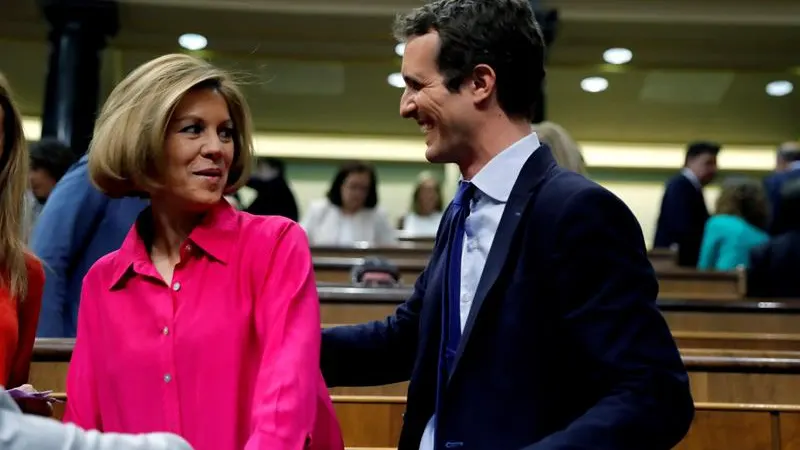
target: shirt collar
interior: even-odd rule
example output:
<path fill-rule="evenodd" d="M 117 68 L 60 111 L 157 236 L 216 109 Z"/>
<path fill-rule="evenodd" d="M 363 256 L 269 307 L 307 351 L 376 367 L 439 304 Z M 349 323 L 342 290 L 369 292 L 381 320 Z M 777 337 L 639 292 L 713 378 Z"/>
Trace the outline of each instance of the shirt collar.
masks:
<path fill-rule="evenodd" d="M 495 156 L 472 178 L 471 182 L 479 191 L 495 200 L 503 203 L 507 202 L 521 170 L 524 164 L 541 144 L 536 133 L 532 133 L 513 144 Z"/>
<path fill-rule="evenodd" d="M 223 199 L 209 211 L 200 223 L 193 229 L 181 251 L 181 260 L 187 257 L 196 249 L 219 261 L 224 264 L 228 262 L 231 250 L 234 246 L 238 233 L 238 213 L 227 201 Z M 119 250 L 118 264 L 109 288 L 112 289 L 119 284 L 130 271 L 144 275 L 157 276 L 145 243 L 145 237 L 149 238 L 152 231 L 152 218 L 151 207 L 148 207 L 140 213 L 134 226 L 130 229 Z M 187 245 L 190 241 L 192 245 Z"/>
<path fill-rule="evenodd" d="M 695 173 L 690 169 L 688 167 L 684 167 L 681 171 L 682 174 L 698 189 L 702 189 L 702 185 L 699 180 Z"/>

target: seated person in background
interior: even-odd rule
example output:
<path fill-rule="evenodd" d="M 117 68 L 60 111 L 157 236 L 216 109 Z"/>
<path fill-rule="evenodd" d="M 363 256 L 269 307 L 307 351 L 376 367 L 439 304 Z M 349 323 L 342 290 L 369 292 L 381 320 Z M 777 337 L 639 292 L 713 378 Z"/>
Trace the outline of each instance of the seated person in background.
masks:
<path fill-rule="evenodd" d="M 753 297 L 769 297 L 800 298 L 800 279 L 797 274 L 800 263 L 800 178 L 786 182 L 783 187 L 780 207 L 784 212 L 781 216 L 782 223 L 778 224 L 785 232 L 777 236 L 772 237 L 767 243 L 752 249 L 747 276 L 747 295 Z"/>
<path fill-rule="evenodd" d="M 269 215 L 282 216 L 295 221 L 299 220 L 298 208 L 293 194 L 285 178 L 285 167 L 283 162 L 275 158 L 258 158 L 256 168 L 246 184 L 250 188 L 256 190 L 257 196 L 244 210 L 249 213 L 256 215 Z"/>
<path fill-rule="evenodd" d="M 3 270 L 0 274 L 0 385 L 17 387 L 27 382 L 37 323 L 40 311 L 44 276 L 42 265 L 25 247 L 20 219 L 23 215 L 24 199 L 28 184 L 28 167 L 29 159 L 20 115 L 4 78 L 0 74 L 0 266 Z"/>
<path fill-rule="evenodd" d="M 442 197 L 441 186 L 438 180 L 428 173 L 423 173 L 420 178 L 414 190 L 412 200 L 412 211 L 404 216 L 400 227 L 406 236 L 417 237 L 435 237 L 442 217 L 443 209 L 443 201 Z"/>
<path fill-rule="evenodd" d="M 72 424 L 63 424 L 51 419 L 23 414 L 10 395 L 0 386 L 0 448 L 4 450 L 191 450 L 190 446 L 180 437 L 166 433 L 158 433 L 135 435 L 124 435 L 112 433 L 104 434 L 94 431 L 85 431 Z"/>
<path fill-rule="evenodd" d="M 108 196 L 147 195 L 152 205 L 141 213 L 119 249 L 100 259 L 85 276 L 78 331 L 68 375 L 65 420 L 86 428 L 128 433 L 167 431 L 180 435 L 198 450 L 251 450 L 344 449 L 333 407 L 320 370 L 320 309 L 310 252 L 304 231 L 294 222 L 277 216 L 256 216 L 235 210 L 222 196 L 239 188 L 248 178 L 252 155 L 251 122 L 244 96 L 227 73 L 198 58 L 182 54 L 161 56 L 133 70 L 111 93 L 98 118 L 89 156 L 90 177 Z"/>
<path fill-rule="evenodd" d="M 547 121 L 532 125 L 532 130 L 536 133 L 539 138 L 541 143 L 548 146 L 551 150 L 552 154 L 558 165 L 568 170 L 587 176 L 586 166 L 579 146 L 572 138 L 562 126 L 552 122 Z"/>
<path fill-rule="evenodd" d="M 317 200 L 310 205 L 301 223 L 307 234 L 311 245 L 351 246 L 358 242 L 367 242 L 372 245 L 391 245 L 397 242 L 396 231 L 392 226 L 386 213 L 378 206 L 377 177 L 373 167 L 361 162 L 351 162 L 343 165 L 336 174 L 325 199 Z"/>
<path fill-rule="evenodd" d="M 769 217 L 769 208 L 765 191 L 759 182 L 746 178 L 738 177 L 725 180 L 716 203 L 716 214 L 706 222 L 697 268 L 703 270 L 712 269 L 722 271 L 732 270 L 739 266 L 747 266 L 750 249 L 769 240 L 766 228 Z"/>
<path fill-rule="evenodd" d="M 398 268 L 389 261 L 383 258 L 377 257 L 370 257 L 365 259 L 363 263 L 354 267 L 351 272 L 352 280 L 352 284 L 356 286 L 373 287 L 393 287 L 399 284 L 400 274 Z"/>
<path fill-rule="evenodd" d="M 58 182 L 75 162 L 77 158 L 71 149 L 60 141 L 50 138 L 44 138 L 30 146 L 30 170 L 29 174 L 30 188 L 26 221 L 26 235 L 29 235 L 43 206 Z"/>

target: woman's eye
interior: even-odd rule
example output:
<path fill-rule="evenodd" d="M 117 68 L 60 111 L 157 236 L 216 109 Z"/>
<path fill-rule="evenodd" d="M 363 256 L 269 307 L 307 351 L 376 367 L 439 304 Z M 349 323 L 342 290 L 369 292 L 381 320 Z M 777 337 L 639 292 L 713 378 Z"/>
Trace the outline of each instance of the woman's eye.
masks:
<path fill-rule="evenodd" d="M 182 128 L 181 131 L 183 133 L 199 134 L 198 133 L 202 132 L 202 128 L 198 125 L 192 125 Z"/>
<path fill-rule="evenodd" d="M 226 128 L 221 130 L 219 134 L 220 138 L 221 139 L 227 141 L 232 139 L 233 138 L 234 130 L 231 128 Z"/>

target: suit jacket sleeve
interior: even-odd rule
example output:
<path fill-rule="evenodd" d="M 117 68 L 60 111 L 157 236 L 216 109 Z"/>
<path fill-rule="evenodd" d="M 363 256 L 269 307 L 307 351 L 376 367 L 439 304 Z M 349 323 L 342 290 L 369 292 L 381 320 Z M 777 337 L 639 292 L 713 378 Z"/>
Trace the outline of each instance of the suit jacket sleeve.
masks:
<path fill-rule="evenodd" d="M 416 355 L 420 315 L 429 270 L 427 267 L 417 280 L 411 297 L 397 308 L 394 314 L 381 321 L 375 321 L 358 325 L 336 327 L 323 330 L 321 358 L 322 371 L 328 386 L 360 386 L 388 384 L 409 380 Z"/>
<path fill-rule="evenodd" d="M 569 198 L 556 226 L 558 232 L 554 262 L 554 287 L 561 296 L 565 339 L 577 352 L 576 357 L 586 361 L 586 370 L 600 374 L 606 394 L 568 427 L 527 448 L 531 450 L 632 450 L 636 449 L 669 450 L 683 438 L 693 419 L 694 409 L 686 372 L 670 332 L 655 303 L 659 286 L 647 257 L 641 230 L 630 210 L 616 197 L 599 186 L 583 190 Z"/>
<path fill-rule="evenodd" d="M 68 310 L 68 281 L 77 255 L 82 255 L 92 224 L 104 210 L 108 199 L 91 185 L 83 161 L 77 165 L 60 180 L 51 194 L 35 225 L 31 239 L 31 248 L 34 254 L 40 258 L 45 268 L 45 281 L 37 333 L 37 337 L 64 337 L 66 333 L 64 326 Z"/>
<path fill-rule="evenodd" d="M 53 419 L 23 414 L 8 394 L 0 387 L 0 448 L 7 450 L 42 449 L 81 450 L 191 450 L 191 446 L 184 440 L 176 435 L 161 433 L 127 435 L 111 433 L 103 434 L 95 430 L 86 431 L 73 424 L 63 424 Z"/>
<path fill-rule="evenodd" d="M 686 201 L 689 193 L 686 192 L 685 185 L 677 180 L 674 180 L 667 184 L 663 197 L 662 202 L 661 214 L 664 220 L 663 223 L 667 230 L 667 235 L 670 241 L 664 246 L 668 246 L 674 243 L 679 243 L 690 233 L 689 224 L 689 220 Z"/>
<path fill-rule="evenodd" d="M 770 293 L 770 245 L 767 243 L 750 250 L 749 261 L 747 272 L 747 295 L 750 297 L 767 297 Z"/>

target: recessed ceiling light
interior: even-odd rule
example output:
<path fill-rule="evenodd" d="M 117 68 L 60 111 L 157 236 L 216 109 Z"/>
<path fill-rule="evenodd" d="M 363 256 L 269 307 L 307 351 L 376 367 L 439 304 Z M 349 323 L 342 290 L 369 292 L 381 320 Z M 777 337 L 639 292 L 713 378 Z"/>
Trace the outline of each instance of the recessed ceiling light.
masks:
<path fill-rule="evenodd" d="M 630 49 L 624 48 L 610 48 L 603 53 L 603 58 L 607 63 L 616 65 L 625 64 L 631 61 L 633 55 Z"/>
<path fill-rule="evenodd" d="M 395 53 L 399 56 L 403 56 L 406 45 L 405 43 L 398 43 L 395 47 Z"/>
<path fill-rule="evenodd" d="M 405 88 L 405 83 L 403 77 L 401 73 L 391 73 L 387 78 L 387 82 L 392 86 L 398 88 Z"/>
<path fill-rule="evenodd" d="M 771 96 L 779 97 L 789 95 L 793 90 L 793 85 L 790 81 L 782 80 L 772 81 L 766 85 L 766 93 Z"/>
<path fill-rule="evenodd" d="M 600 77 L 589 77 L 582 80 L 580 84 L 581 88 L 585 91 L 593 93 L 601 92 L 607 89 L 609 84 L 607 79 Z"/>
<path fill-rule="evenodd" d="M 188 33 L 180 36 L 178 40 L 179 44 L 184 48 L 192 51 L 204 49 L 207 45 L 207 40 L 205 36 L 199 34 L 193 33 Z"/>

